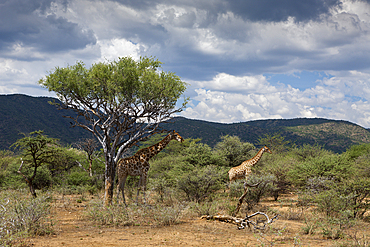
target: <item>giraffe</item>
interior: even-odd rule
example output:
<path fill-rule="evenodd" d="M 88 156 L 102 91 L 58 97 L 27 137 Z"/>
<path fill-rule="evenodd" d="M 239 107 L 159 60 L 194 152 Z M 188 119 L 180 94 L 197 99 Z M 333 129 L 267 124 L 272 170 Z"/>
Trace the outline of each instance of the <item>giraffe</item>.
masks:
<path fill-rule="evenodd" d="M 264 145 L 264 147 L 260 149 L 258 153 L 251 159 L 244 161 L 241 165 L 231 168 L 228 173 L 230 182 L 231 182 L 237 179 L 245 179 L 244 188 L 244 193 L 239 199 L 239 201 L 235 210 L 232 216 L 236 217 L 236 215 L 239 211 L 243 201 L 248 191 L 248 187 L 255 187 L 259 185 L 259 183 L 258 183 L 254 185 L 248 185 L 247 180 L 252 171 L 251 170 L 252 166 L 256 164 L 261 158 L 264 152 L 272 153 L 268 147 Z"/>
<path fill-rule="evenodd" d="M 117 164 L 118 177 L 117 194 L 117 204 L 119 199 L 119 190 L 122 190 L 123 201 L 126 206 L 124 192 L 124 188 L 126 179 L 128 175 L 133 176 L 140 176 L 140 179 L 138 183 L 138 187 L 136 203 L 138 203 L 138 199 L 140 190 L 143 190 L 143 198 L 144 204 L 146 203 L 145 198 L 145 194 L 147 178 L 147 175 L 150 167 L 149 160 L 151 158 L 164 149 L 168 143 L 172 140 L 176 140 L 182 143 L 184 140 L 176 131 L 172 131 L 162 140 L 158 143 L 146 148 L 140 150 L 132 156 L 130 157 L 120 159 Z"/>
<path fill-rule="evenodd" d="M 237 179 L 247 179 L 249 176 L 250 175 L 252 166 L 254 166 L 261 158 L 264 152 L 272 153 L 268 147 L 266 146 L 264 146 L 264 147 L 260 149 L 258 153 L 251 159 L 244 161 L 241 165 L 234 167 L 233 167 L 228 171 L 229 177 L 230 182 L 231 182 Z"/>

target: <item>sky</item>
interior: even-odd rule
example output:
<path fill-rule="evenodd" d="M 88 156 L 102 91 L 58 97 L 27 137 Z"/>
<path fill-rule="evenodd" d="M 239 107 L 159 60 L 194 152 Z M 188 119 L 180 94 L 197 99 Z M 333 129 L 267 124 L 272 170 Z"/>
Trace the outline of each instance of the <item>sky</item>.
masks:
<path fill-rule="evenodd" d="M 62 68 L 82 60 L 87 66 L 95 63 L 115 60 L 119 57 L 130 56 L 137 60 L 142 56 L 153 56 L 163 63 L 163 70 L 176 73 L 188 86 L 185 96 L 191 99 L 186 109 L 180 114 L 184 117 L 224 123 L 231 123 L 265 119 L 288 119 L 305 117 L 310 118 L 315 117 L 349 121 L 370 129 L 370 0 L 175 0 L 0 0 L 0 94 L 25 94 L 33 96 L 56 96 L 39 85 L 38 81 L 58 66 Z"/>

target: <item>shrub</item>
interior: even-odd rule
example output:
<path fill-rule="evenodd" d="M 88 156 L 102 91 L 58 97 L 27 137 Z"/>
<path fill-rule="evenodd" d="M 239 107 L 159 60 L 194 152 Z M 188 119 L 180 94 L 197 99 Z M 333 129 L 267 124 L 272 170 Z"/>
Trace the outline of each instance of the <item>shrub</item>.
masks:
<path fill-rule="evenodd" d="M 176 203 L 170 206 L 164 206 L 157 204 L 149 207 L 145 206 L 137 206 L 133 204 L 130 204 L 126 207 L 122 207 L 116 204 L 109 207 L 103 207 L 103 201 L 97 200 L 90 203 L 85 215 L 88 219 L 96 222 L 102 225 L 118 225 L 122 226 L 129 225 L 142 225 L 140 224 L 148 225 L 165 226 L 172 225 L 178 223 L 182 212 L 184 208 L 183 204 Z"/>
<path fill-rule="evenodd" d="M 188 200 L 193 201 L 199 202 L 203 200 L 210 195 L 221 188 L 223 179 L 225 172 L 221 169 L 213 165 L 210 165 L 205 167 L 196 167 L 188 173 L 182 175 L 179 179 L 177 183 L 177 188 L 182 191 L 186 194 Z"/>
<path fill-rule="evenodd" d="M 189 207 L 191 211 L 195 212 L 197 216 L 210 215 L 214 215 L 218 213 L 218 205 L 220 202 L 216 200 L 212 201 L 208 201 L 199 203 L 197 202 L 193 202 L 189 204 Z"/>
<path fill-rule="evenodd" d="M 44 235 L 53 233 L 53 223 L 49 217 L 50 211 L 49 196 L 45 195 L 30 199 L 28 198 L 22 198 L 21 194 L 13 191 L 11 192 L 0 192 L 0 246 L 5 246 L 13 244 L 30 235 Z"/>
<path fill-rule="evenodd" d="M 274 179 L 273 175 L 270 174 L 257 176 L 259 175 L 252 174 L 249 178 L 248 180 L 248 184 L 252 185 L 257 184 L 259 185 L 255 187 L 250 187 L 248 193 L 245 198 L 244 200 L 247 204 L 246 209 L 248 211 L 252 210 L 256 205 L 258 205 L 263 196 L 265 196 L 272 188 L 272 182 Z"/>
<path fill-rule="evenodd" d="M 339 155 L 331 154 L 325 155 L 313 158 L 309 158 L 302 162 L 296 163 L 288 173 L 290 181 L 295 185 L 301 187 L 306 186 L 308 178 L 319 177 L 324 177 L 340 181 L 347 178 L 352 174 L 351 167 L 352 164 L 346 159 L 345 159 Z"/>
<path fill-rule="evenodd" d="M 241 163 L 249 158 L 253 157 L 252 150 L 253 152 L 255 148 L 253 144 L 247 142 L 245 143 L 241 142 L 240 138 L 237 136 L 230 136 L 226 135 L 221 137 L 222 141 L 217 143 L 214 149 L 214 152 L 224 160 L 225 160 L 225 164 L 223 165 L 230 166 L 237 166 L 241 164 Z"/>
<path fill-rule="evenodd" d="M 82 185 L 86 185 L 90 183 L 91 182 L 91 178 L 89 177 L 88 173 L 84 172 L 83 172 L 76 171 L 72 172 L 68 175 L 66 180 L 68 185 L 77 186 Z"/>
<path fill-rule="evenodd" d="M 169 185 L 168 181 L 165 178 L 161 177 L 163 178 L 152 179 L 150 180 L 150 184 L 149 184 L 152 190 L 156 192 L 159 196 L 159 201 L 162 202 L 164 201 L 165 194 L 167 194 L 168 189 Z"/>
<path fill-rule="evenodd" d="M 288 156 L 284 156 L 280 154 L 269 156 L 268 161 L 259 173 L 265 173 L 273 175 L 271 178 L 272 180 L 272 185 L 270 193 L 274 198 L 276 202 L 280 194 L 286 193 L 292 183 L 289 180 L 288 172 L 294 165 L 295 161 L 292 157 Z"/>
<path fill-rule="evenodd" d="M 244 192 L 244 180 L 236 180 L 230 183 L 229 184 L 229 196 L 232 197 L 240 197 Z"/>
<path fill-rule="evenodd" d="M 370 201 L 368 198 L 370 194 L 370 179 L 363 178 L 359 178 L 352 180 L 346 180 L 342 182 L 334 182 L 334 181 L 321 178 L 316 178 L 315 187 L 307 190 L 304 194 L 314 202 L 317 204 L 317 209 L 322 212 L 325 213 L 326 217 L 340 217 L 349 213 L 351 214 L 351 218 L 362 218 L 370 208 Z"/>

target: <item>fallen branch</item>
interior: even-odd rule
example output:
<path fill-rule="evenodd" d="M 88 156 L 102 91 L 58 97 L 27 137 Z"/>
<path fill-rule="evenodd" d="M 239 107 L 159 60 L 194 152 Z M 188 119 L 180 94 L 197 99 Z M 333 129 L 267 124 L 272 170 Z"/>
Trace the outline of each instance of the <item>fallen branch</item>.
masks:
<path fill-rule="evenodd" d="M 239 225 L 238 229 L 244 229 L 247 225 L 250 229 L 252 224 L 254 230 L 264 230 L 268 224 L 271 224 L 274 220 L 278 218 L 278 215 L 276 215 L 270 219 L 267 214 L 266 214 L 262 212 L 257 212 L 249 216 L 247 214 L 244 219 L 242 218 L 237 218 L 232 216 L 224 215 L 217 215 L 213 216 L 207 215 L 201 216 L 201 219 L 205 219 L 209 220 L 213 219 L 214 220 L 218 220 L 223 222 L 236 224 Z M 252 218 L 256 216 L 261 215 L 265 216 L 266 220 L 257 220 L 253 221 Z"/>

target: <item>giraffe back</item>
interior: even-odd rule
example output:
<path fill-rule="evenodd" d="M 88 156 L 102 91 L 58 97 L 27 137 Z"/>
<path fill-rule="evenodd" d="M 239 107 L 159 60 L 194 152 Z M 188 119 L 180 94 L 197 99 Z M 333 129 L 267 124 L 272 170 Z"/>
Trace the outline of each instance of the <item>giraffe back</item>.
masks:
<path fill-rule="evenodd" d="M 143 158 L 143 156 L 139 155 L 135 155 L 133 156 L 120 159 L 117 165 L 117 168 L 118 176 L 121 177 L 125 175 L 135 176 L 139 176 L 144 173 L 146 173 L 149 169 L 149 165 L 148 161 Z"/>

